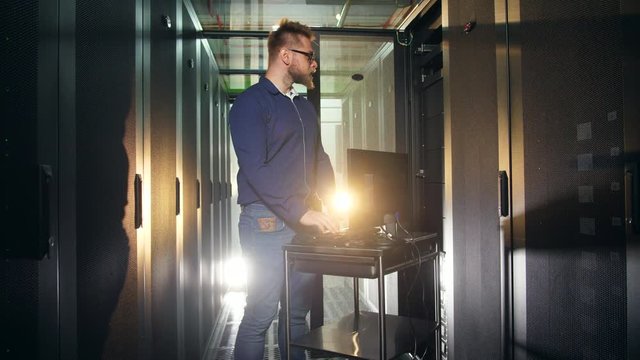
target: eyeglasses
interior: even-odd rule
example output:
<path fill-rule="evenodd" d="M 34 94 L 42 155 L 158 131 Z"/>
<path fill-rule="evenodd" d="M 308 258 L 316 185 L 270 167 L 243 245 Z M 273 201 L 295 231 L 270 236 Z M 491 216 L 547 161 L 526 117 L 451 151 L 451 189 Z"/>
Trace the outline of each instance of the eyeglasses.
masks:
<path fill-rule="evenodd" d="M 301 54 L 305 55 L 310 63 L 316 60 L 315 55 L 316 54 L 312 51 L 313 52 L 307 52 L 299 50 L 288 48 L 288 50 Z"/>

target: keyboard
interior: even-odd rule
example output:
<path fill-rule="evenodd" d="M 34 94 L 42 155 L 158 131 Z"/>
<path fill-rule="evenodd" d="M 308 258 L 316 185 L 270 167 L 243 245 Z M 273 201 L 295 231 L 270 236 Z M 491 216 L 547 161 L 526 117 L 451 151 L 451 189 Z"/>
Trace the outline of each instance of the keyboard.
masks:
<path fill-rule="evenodd" d="M 390 248 L 405 244 L 413 244 L 413 246 L 429 246 L 433 242 L 423 240 L 435 239 L 438 233 L 416 232 L 412 232 L 404 234 L 391 239 L 376 229 L 362 230 L 355 231 L 351 229 L 345 232 L 320 234 L 299 234 L 292 240 L 292 244 L 324 246 L 339 248 Z"/>
<path fill-rule="evenodd" d="M 316 234 L 312 236 L 314 243 L 323 244 L 339 244 L 347 242 L 351 240 L 353 236 L 345 232 L 340 232 L 338 233 L 332 233 Z"/>
<path fill-rule="evenodd" d="M 357 231 L 353 230 L 349 230 L 345 232 L 317 234 L 305 234 L 297 235 L 293 242 L 293 243 L 304 244 L 310 244 L 324 246 L 347 247 L 366 247 L 382 245 L 393 245 L 394 242 L 380 234 L 375 230 L 369 229 L 367 230 L 361 230 Z"/>

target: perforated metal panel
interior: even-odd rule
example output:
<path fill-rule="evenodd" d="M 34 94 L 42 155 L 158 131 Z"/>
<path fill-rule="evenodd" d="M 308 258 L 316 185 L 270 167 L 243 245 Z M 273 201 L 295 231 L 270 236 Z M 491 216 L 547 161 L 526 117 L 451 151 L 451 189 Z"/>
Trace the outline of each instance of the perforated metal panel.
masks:
<path fill-rule="evenodd" d="M 615 0 L 597 2 L 565 1 L 521 1 L 522 93 L 524 127 L 527 271 L 527 344 L 530 358 L 595 359 L 624 359 L 626 319 L 624 234 L 623 176 L 623 153 L 621 31 L 619 14 L 620 2 Z"/>
<path fill-rule="evenodd" d="M 25 225 L 39 217 L 38 196 L 38 132 L 39 128 L 38 109 L 42 101 L 38 96 L 38 67 L 41 54 L 39 50 L 42 40 L 40 34 L 43 24 L 38 21 L 40 9 L 38 1 L 9 1 L 2 4 L 2 8 L 0 29 L 2 49 L 0 72 L 2 95 L 0 99 L 0 168 L 0 205 L 0 224 L 5 231 L 6 237 L 3 241 L 3 256 L 41 259 L 43 252 L 38 245 L 38 224 Z"/>
<path fill-rule="evenodd" d="M 221 189 L 221 167 L 222 165 L 220 151 L 220 135 L 222 104 L 221 103 L 221 86 L 219 82 L 213 82 L 217 85 L 213 86 L 212 102 L 213 100 L 211 130 L 212 138 L 212 160 L 211 158 L 213 196 L 214 200 L 213 207 L 212 230 L 213 228 L 213 257 L 215 285 L 215 290 L 221 290 L 214 294 L 214 305 L 218 310 L 222 303 L 222 297 L 223 293 L 222 286 L 224 280 L 222 277 L 222 261 L 224 258 L 223 253 L 221 213 L 222 212 Z"/>
<path fill-rule="evenodd" d="M 150 169 L 151 178 L 148 182 L 151 190 L 151 211 L 150 218 L 152 226 L 150 233 L 151 257 L 150 292 L 151 296 L 152 358 L 163 359 L 177 359 L 177 285 L 176 224 L 176 73 L 176 2 L 168 0 L 150 2 L 150 87 L 145 90 L 150 92 L 149 114 L 150 118 Z"/>
<path fill-rule="evenodd" d="M 448 7 L 448 28 L 443 30 L 443 45 L 448 47 L 448 55 L 443 56 L 445 103 L 445 112 L 449 118 L 450 135 L 451 176 L 444 181 L 449 183 L 452 189 L 450 202 L 451 216 L 448 221 L 452 228 L 450 249 L 447 253 L 447 260 L 453 268 L 453 289 L 447 288 L 447 292 L 453 290 L 453 304 L 447 305 L 447 319 L 453 326 L 448 340 L 454 341 L 446 350 L 448 355 L 456 359 L 500 359 L 502 354 L 501 263 L 501 250 L 498 213 L 498 196 L 497 175 L 499 160 L 498 141 L 496 73 L 496 29 L 494 25 L 494 2 L 485 0 L 474 1 L 458 0 L 442 4 Z M 464 34 L 463 27 L 471 18 L 478 24 L 470 34 Z"/>
<path fill-rule="evenodd" d="M 200 247 L 198 235 L 198 221 L 197 217 L 199 203 L 198 192 L 197 156 L 198 94 L 198 73 L 200 60 L 197 56 L 197 44 L 195 28 L 187 11 L 183 6 L 182 17 L 182 128 L 182 156 L 181 163 L 184 193 L 183 202 L 182 222 L 183 226 L 182 233 L 184 281 L 181 285 L 184 296 L 184 332 L 185 356 L 188 360 L 201 358 L 200 350 L 203 336 L 200 332 L 201 313 L 200 315 L 201 299 L 200 292 L 201 288 L 200 275 Z"/>
<path fill-rule="evenodd" d="M 36 359 L 47 352 L 58 353 L 59 325 L 57 316 L 58 294 L 45 292 L 57 285 L 57 247 L 51 247 L 48 241 L 50 235 L 56 235 L 57 225 L 56 187 L 57 151 L 58 40 L 57 33 L 47 31 L 58 27 L 57 4 L 37 1 L 10 1 L 0 3 L 0 227 L 3 231 L 0 235 L 1 252 L 0 259 L 0 355 L 4 359 Z M 40 164 L 48 165 L 52 176 L 46 193 L 39 177 Z M 43 339 L 42 333 L 48 334 L 48 339 Z"/>
<path fill-rule="evenodd" d="M 210 132 L 211 124 L 211 108 L 212 104 L 211 97 L 211 64 L 208 55 L 203 46 L 201 46 L 201 75 L 200 80 L 201 97 L 200 114 L 201 118 L 200 137 L 201 145 L 200 149 L 201 209 L 202 238 L 201 267 L 201 282 L 202 286 L 201 299 L 202 304 L 201 331 L 203 338 L 201 353 L 205 352 L 206 341 L 210 338 L 213 328 L 214 315 L 213 278 L 212 225 L 212 187 L 210 170 L 211 136 Z"/>
<path fill-rule="evenodd" d="M 135 158 L 135 138 L 131 133 L 135 125 L 134 69 L 135 57 L 135 4 L 126 1 L 108 2 L 78 2 L 76 10 L 77 39 L 76 46 L 76 75 L 77 213 L 77 310 L 78 358 L 129 358 L 137 356 L 137 293 L 136 246 L 132 207 L 134 203 L 132 162 Z"/>

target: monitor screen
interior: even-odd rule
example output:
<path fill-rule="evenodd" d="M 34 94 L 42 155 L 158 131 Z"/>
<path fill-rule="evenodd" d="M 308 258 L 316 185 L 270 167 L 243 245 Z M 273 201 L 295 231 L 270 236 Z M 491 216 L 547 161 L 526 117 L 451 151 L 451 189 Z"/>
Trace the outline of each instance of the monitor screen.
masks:
<path fill-rule="evenodd" d="M 352 198 L 353 204 L 349 214 L 349 229 L 362 230 L 383 225 L 385 221 L 385 216 L 393 215 L 404 227 L 408 226 L 411 218 L 409 196 L 410 190 L 408 178 L 408 155 L 404 153 L 397 153 L 356 149 L 347 149 L 347 180 L 349 192 Z"/>

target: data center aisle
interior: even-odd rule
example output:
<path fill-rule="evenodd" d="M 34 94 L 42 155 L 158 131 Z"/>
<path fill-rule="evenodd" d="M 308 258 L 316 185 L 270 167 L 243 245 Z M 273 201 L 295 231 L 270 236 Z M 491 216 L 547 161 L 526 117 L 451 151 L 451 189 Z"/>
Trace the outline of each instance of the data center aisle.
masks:
<path fill-rule="evenodd" d="M 206 360 L 233 360 L 233 349 L 239 324 L 243 314 L 245 292 L 227 292 L 220 317 L 217 322 L 216 329 Z M 324 298 L 324 308 L 325 324 L 353 311 L 353 287 L 342 278 L 336 278 L 325 275 Z M 276 360 L 280 359 L 277 341 L 277 319 L 269 329 L 267 335 L 264 360 Z M 328 359 L 324 353 L 307 352 L 308 359 Z M 361 300 L 360 310 L 371 310 L 370 306 Z M 345 359 L 340 357 L 334 357 L 330 359 Z"/>

